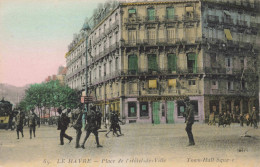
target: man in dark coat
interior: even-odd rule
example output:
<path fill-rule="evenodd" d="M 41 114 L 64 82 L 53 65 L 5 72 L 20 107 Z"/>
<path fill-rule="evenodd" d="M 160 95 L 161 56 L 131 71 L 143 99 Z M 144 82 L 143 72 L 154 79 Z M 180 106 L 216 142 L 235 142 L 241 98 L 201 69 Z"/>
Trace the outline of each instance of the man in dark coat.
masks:
<path fill-rule="evenodd" d="M 98 129 L 102 129 L 101 128 L 102 114 L 98 108 L 96 112 L 96 117 Z"/>
<path fill-rule="evenodd" d="M 87 123 L 85 128 L 86 132 L 86 135 L 82 144 L 81 146 L 84 150 L 85 146 L 84 148 L 85 143 L 87 140 L 90 134 L 93 133 L 95 136 L 96 141 L 97 145 L 97 147 L 101 147 L 103 146 L 99 144 L 98 131 L 97 131 L 98 129 L 96 117 L 96 113 L 95 109 L 96 110 L 95 106 L 92 106 L 86 116 Z"/>
<path fill-rule="evenodd" d="M 23 111 L 20 110 L 22 109 L 17 109 L 19 110 L 17 115 L 16 116 L 16 127 L 17 135 L 17 139 L 19 139 L 19 132 L 21 132 L 22 136 L 23 137 L 24 137 L 23 132 L 24 119 L 24 115 Z"/>
<path fill-rule="evenodd" d="M 73 128 L 76 130 L 76 144 L 75 148 L 79 148 L 80 146 L 79 144 L 81 135 L 82 133 L 81 128 L 82 130 L 82 119 L 83 113 L 82 108 L 80 105 L 78 109 L 77 107 L 77 109 L 73 111 L 73 126 L 72 124 Z"/>
<path fill-rule="evenodd" d="M 70 122 L 70 120 L 68 116 L 67 117 L 66 113 L 62 113 L 62 112 L 61 108 L 58 108 L 58 112 L 60 115 L 58 121 L 58 130 L 60 130 L 60 145 L 64 145 L 64 137 L 68 139 L 69 140 L 69 144 L 73 138 L 72 137 L 67 135 L 65 132 L 66 131 L 68 126 Z"/>
<path fill-rule="evenodd" d="M 28 119 L 28 123 L 30 130 L 29 129 L 30 135 L 30 139 L 32 139 L 32 131 L 34 135 L 34 138 L 35 136 L 36 138 L 35 133 L 37 122 L 37 118 L 35 112 L 34 114 L 34 109 L 32 109 L 30 114 L 29 115 Z"/>
<path fill-rule="evenodd" d="M 108 137 L 107 135 L 112 131 L 113 131 L 113 135 L 116 134 L 118 138 L 120 136 L 117 132 L 118 127 L 119 127 L 120 133 L 121 135 L 121 130 L 119 125 L 119 121 L 121 122 L 123 122 L 119 120 L 118 117 L 118 116 L 115 112 L 114 110 L 112 113 L 111 111 L 110 120 L 111 124 L 109 130 L 106 134 L 105 136 Z"/>
<path fill-rule="evenodd" d="M 255 106 L 253 106 L 252 111 L 252 121 L 254 125 L 254 128 L 257 129 L 258 128 L 257 121 L 257 114 Z"/>
<path fill-rule="evenodd" d="M 191 105 L 189 97 L 186 97 L 184 100 L 186 107 L 187 120 L 186 121 L 186 130 L 189 140 L 189 145 L 187 146 L 191 146 L 195 145 L 195 144 L 192 132 L 192 126 L 194 122 L 194 108 L 192 104 Z"/>

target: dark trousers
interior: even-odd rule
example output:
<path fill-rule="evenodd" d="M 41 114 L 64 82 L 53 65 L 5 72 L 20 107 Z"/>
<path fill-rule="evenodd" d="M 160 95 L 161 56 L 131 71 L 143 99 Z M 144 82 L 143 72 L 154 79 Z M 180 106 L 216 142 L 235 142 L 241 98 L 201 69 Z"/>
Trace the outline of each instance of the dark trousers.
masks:
<path fill-rule="evenodd" d="M 79 145 L 80 139 L 82 133 L 81 128 L 77 129 L 76 130 L 76 147 L 77 147 L 81 146 Z"/>
<path fill-rule="evenodd" d="M 257 124 L 257 120 L 255 119 L 253 120 L 254 128 L 258 128 Z"/>
<path fill-rule="evenodd" d="M 32 138 L 32 131 L 34 135 L 35 138 L 35 132 L 36 126 L 32 125 L 30 125 L 30 138 Z"/>
<path fill-rule="evenodd" d="M 66 132 L 65 134 L 66 129 L 61 129 L 60 134 L 60 144 L 64 144 L 64 138 L 63 140 L 64 137 L 69 140 L 72 140 L 72 137 L 67 135 Z"/>
<path fill-rule="evenodd" d="M 97 126 L 100 130 L 101 126 L 101 119 L 98 119 L 97 122 Z"/>
<path fill-rule="evenodd" d="M 193 123 L 187 123 L 186 126 L 186 130 L 189 140 L 189 144 L 195 144 L 192 132 L 192 127 Z"/>
<path fill-rule="evenodd" d="M 23 137 L 24 137 L 23 132 L 23 127 L 19 125 L 16 130 L 17 132 L 17 137 L 19 140 L 19 132 L 21 132 L 22 136 Z"/>
<path fill-rule="evenodd" d="M 95 136 L 96 141 L 97 145 L 99 145 L 99 141 L 98 134 L 97 130 L 92 130 L 94 131 L 88 130 L 87 129 L 86 135 L 82 144 L 84 147 L 84 145 L 91 133 L 93 133 Z"/>

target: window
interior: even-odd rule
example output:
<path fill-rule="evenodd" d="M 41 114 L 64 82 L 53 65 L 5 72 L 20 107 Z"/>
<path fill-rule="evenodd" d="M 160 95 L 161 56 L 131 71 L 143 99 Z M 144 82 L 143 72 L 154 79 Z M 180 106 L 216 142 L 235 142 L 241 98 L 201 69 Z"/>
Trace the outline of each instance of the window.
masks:
<path fill-rule="evenodd" d="M 217 60 L 217 58 L 216 53 L 212 53 L 211 55 L 210 53 L 210 59 L 211 67 L 212 67 L 216 66 Z"/>
<path fill-rule="evenodd" d="M 119 64 L 118 66 L 119 61 L 118 63 L 118 56 L 115 61 L 115 70 L 116 72 L 119 68 L 118 69 Z"/>
<path fill-rule="evenodd" d="M 101 66 L 99 66 L 99 78 L 101 78 Z"/>
<path fill-rule="evenodd" d="M 175 35 L 174 37 L 174 29 L 170 28 L 171 29 L 167 29 L 167 38 L 170 39 L 174 39 Z"/>
<path fill-rule="evenodd" d="M 153 8 L 148 8 L 147 11 L 148 17 L 148 21 L 154 21 L 155 19 L 155 9 Z"/>
<path fill-rule="evenodd" d="M 197 73 L 197 55 L 194 53 L 189 53 L 187 56 L 187 60 L 188 72 L 191 73 Z"/>
<path fill-rule="evenodd" d="M 136 55 L 129 55 L 128 60 L 128 69 L 130 74 L 136 74 L 138 70 L 138 59 Z"/>
<path fill-rule="evenodd" d="M 128 117 L 136 117 L 137 115 L 136 107 L 136 103 L 134 102 L 129 102 L 128 105 Z"/>
<path fill-rule="evenodd" d="M 136 41 L 136 30 L 129 30 L 128 33 L 129 37 L 128 35 L 129 43 L 135 43 Z"/>
<path fill-rule="evenodd" d="M 233 90 L 233 82 L 232 81 L 228 81 L 227 84 L 227 89 L 229 90 Z"/>
<path fill-rule="evenodd" d="M 106 76 L 106 62 L 104 65 L 104 76 Z"/>
<path fill-rule="evenodd" d="M 109 61 L 109 74 L 113 73 L 112 72 L 112 61 Z"/>
<path fill-rule="evenodd" d="M 135 14 L 136 13 L 136 9 L 132 8 L 133 9 L 128 9 L 129 16 L 131 14 Z"/>
<path fill-rule="evenodd" d="M 166 9 L 167 15 L 167 19 L 173 19 L 174 17 L 174 8 L 172 7 L 167 7 Z"/>
<path fill-rule="evenodd" d="M 227 58 L 225 59 L 226 61 L 226 67 L 228 67 L 228 68 L 232 67 L 232 58 Z"/>
<path fill-rule="evenodd" d="M 148 71 L 157 71 L 158 70 L 158 66 L 156 58 L 156 55 L 155 54 L 151 54 L 149 55 L 148 56 Z"/>
<path fill-rule="evenodd" d="M 214 80 L 212 80 L 211 83 L 212 84 L 211 87 L 213 89 L 218 89 L 218 81 Z"/>
<path fill-rule="evenodd" d="M 186 17 L 191 18 L 193 17 L 194 8 L 192 6 L 188 6 L 185 8 L 186 12 Z"/>
<path fill-rule="evenodd" d="M 185 103 L 182 101 L 177 101 L 177 107 L 178 105 L 177 110 L 178 110 L 177 113 L 178 111 L 178 116 L 182 117 L 180 116 L 184 117 L 185 115 Z"/>
<path fill-rule="evenodd" d="M 192 86 L 196 85 L 196 81 L 194 80 L 189 80 L 189 85 Z"/>
<path fill-rule="evenodd" d="M 176 71 L 177 63 L 176 59 L 177 59 L 175 54 L 168 54 L 168 58 L 167 56 L 168 60 L 168 71 L 171 72 Z"/>
<path fill-rule="evenodd" d="M 153 40 L 157 38 L 156 37 L 155 29 L 148 29 L 147 36 L 147 37 L 149 40 Z"/>
<path fill-rule="evenodd" d="M 140 102 L 140 117 L 142 117 L 149 116 L 148 103 L 149 102 Z"/>

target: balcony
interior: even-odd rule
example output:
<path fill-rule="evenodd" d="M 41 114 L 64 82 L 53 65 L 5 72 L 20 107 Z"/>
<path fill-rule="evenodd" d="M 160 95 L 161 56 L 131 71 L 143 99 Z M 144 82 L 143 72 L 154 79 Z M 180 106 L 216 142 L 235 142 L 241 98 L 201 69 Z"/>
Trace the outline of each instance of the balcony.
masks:
<path fill-rule="evenodd" d="M 159 94 L 159 90 L 155 89 L 148 89 L 147 92 L 147 94 L 152 94 L 154 95 L 157 94 L 155 95 Z"/>
<path fill-rule="evenodd" d="M 146 16 L 144 17 L 143 18 L 144 22 L 149 23 L 154 23 L 159 22 L 159 16 Z"/>
<path fill-rule="evenodd" d="M 233 19 L 229 17 L 223 17 L 223 23 L 227 25 L 234 25 Z"/>
<path fill-rule="evenodd" d="M 172 15 L 168 16 L 163 16 L 164 20 L 162 20 L 166 23 L 172 23 L 180 21 L 180 17 L 179 19 L 178 15 Z"/>
<path fill-rule="evenodd" d="M 144 45 L 156 45 L 157 40 L 155 39 L 144 39 L 143 42 Z"/>
<path fill-rule="evenodd" d="M 142 18 L 137 16 L 138 17 L 134 17 L 126 18 L 125 21 L 126 24 L 137 24 L 142 22 L 144 20 Z"/>
<path fill-rule="evenodd" d="M 247 21 L 238 20 L 237 23 L 238 26 L 244 28 L 248 27 L 247 22 Z"/>
<path fill-rule="evenodd" d="M 194 16 L 190 16 L 184 15 L 182 16 L 182 20 L 185 22 L 195 21 L 199 21 L 200 20 L 200 16 L 197 14 L 192 15 Z"/>
<path fill-rule="evenodd" d="M 209 15 L 208 14 L 207 21 L 209 23 L 214 24 L 218 24 L 219 22 L 219 16 Z"/>

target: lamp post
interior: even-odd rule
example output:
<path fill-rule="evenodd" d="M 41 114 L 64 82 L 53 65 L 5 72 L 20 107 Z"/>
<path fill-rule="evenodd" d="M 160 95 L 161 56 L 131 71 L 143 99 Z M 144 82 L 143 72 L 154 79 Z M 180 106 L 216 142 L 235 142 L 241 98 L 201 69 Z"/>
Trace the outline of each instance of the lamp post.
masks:
<path fill-rule="evenodd" d="M 85 60 L 85 64 L 86 62 L 85 67 L 86 67 L 85 72 L 86 72 L 85 77 L 85 93 L 87 97 L 88 95 L 88 58 L 87 60 L 88 54 L 88 42 L 89 30 L 91 30 L 87 22 L 88 21 L 86 21 L 83 26 L 83 30 L 87 31 L 86 32 L 86 45 Z M 88 110 L 88 102 L 86 102 L 85 105 L 85 112 L 84 112 L 82 117 L 83 129 L 85 129 L 85 120 L 86 114 Z"/>

